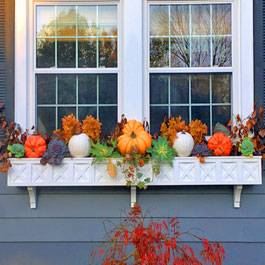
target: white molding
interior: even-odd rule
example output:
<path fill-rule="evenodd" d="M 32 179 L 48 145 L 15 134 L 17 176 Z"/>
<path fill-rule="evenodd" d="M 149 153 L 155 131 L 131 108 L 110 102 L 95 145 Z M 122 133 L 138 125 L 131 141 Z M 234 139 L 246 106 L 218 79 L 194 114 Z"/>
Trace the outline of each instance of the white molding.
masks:
<path fill-rule="evenodd" d="M 234 190 L 234 208 L 240 208 L 240 198 L 241 190 L 240 186 L 245 185 L 262 185 L 262 174 L 261 157 L 255 157 L 251 158 L 243 157 L 206 157 L 204 163 L 200 163 L 198 158 L 194 157 L 176 157 L 173 162 L 173 168 L 166 164 L 161 164 L 160 175 L 153 175 L 152 166 L 150 163 L 141 168 L 141 172 L 144 178 L 152 179 L 148 186 L 183 186 L 206 185 L 224 185 L 237 186 Z M 122 172 L 123 168 L 117 167 L 117 175 L 114 179 L 106 174 L 108 161 L 92 164 L 93 158 L 65 158 L 60 166 L 53 166 L 49 165 L 43 166 L 40 163 L 40 159 L 31 159 L 23 158 L 21 159 L 11 159 L 12 166 L 8 172 L 8 186 L 27 187 L 50 186 L 126 186 L 126 181 Z M 131 206 L 136 202 L 136 183 L 134 183 L 131 192 Z M 35 204 L 33 198 L 31 205 Z M 30 193 L 31 198 L 35 197 Z M 114 163 L 118 159 L 113 159 Z"/>

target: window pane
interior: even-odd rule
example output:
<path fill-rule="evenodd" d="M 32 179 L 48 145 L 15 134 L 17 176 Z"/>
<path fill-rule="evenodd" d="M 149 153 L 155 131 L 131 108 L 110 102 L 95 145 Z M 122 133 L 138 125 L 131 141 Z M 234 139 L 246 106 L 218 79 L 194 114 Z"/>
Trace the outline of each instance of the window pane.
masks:
<path fill-rule="evenodd" d="M 168 22 L 169 24 L 168 11 L 168 6 L 166 5 L 151 5 L 150 8 L 150 35 L 153 36 L 168 36 L 169 32 L 168 31 L 169 27 Z"/>
<path fill-rule="evenodd" d="M 215 37 L 217 38 L 213 38 L 213 66 L 226 67 L 231 67 L 232 65 L 232 52 L 231 41 L 231 37 Z"/>
<path fill-rule="evenodd" d="M 181 116 L 182 119 L 180 120 L 183 120 L 187 123 L 185 124 L 189 124 L 189 107 L 182 107 L 178 106 L 176 107 L 171 107 L 171 113 L 170 113 L 172 117 L 177 117 Z"/>
<path fill-rule="evenodd" d="M 151 105 L 150 112 L 150 124 L 151 134 L 158 133 L 159 133 L 161 124 L 166 116 L 167 118 L 168 116 L 168 107 L 152 107 Z"/>
<path fill-rule="evenodd" d="M 95 118 L 97 118 L 97 107 L 79 107 L 79 115 L 78 113 L 79 119 L 80 121 L 84 120 L 86 117 L 91 115 L 92 116 Z"/>
<path fill-rule="evenodd" d="M 213 106 L 213 130 L 215 126 L 217 122 L 218 122 L 224 125 L 227 125 L 231 119 L 231 106 Z"/>
<path fill-rule="evenodd" d="M 81 68 L 95 68 L 97 59 L 96 57 L 97 55 L 97 44 L 96 40 L 92 39 L 79 39 L 78 42 L 78 67 Z"/>
<path fill-rule="evenodd" d="M 57 7 L 58 13 L 58 24 L 57 35 L 60 36 L 76 36 L 76 10 L 75 6 L 59 6 Z"/>
<path fill-rule="evenodd" d="M 191 82 L 191 102 L 194 103 L 209 103 L 210 101 L 210 86 L 209 75 L 207 74 L 199 74 L 195 75 L 192 75 Z"/>
<path fill-rule="evenodd" d="M 171 74 L 170 77 L 170 94 L 171 104 L 182 104 L 189 103 L 189 75 L 185 74 Z"/>
<path fill-rule="evenodd" d="M 190 65 L 190 52 L 189 48 L 190 46 L 190 42 L 189 38 L 172 38 L 171 41 L 171 66 L 174 67 L 189 67 Z"/>
<path fill-rule="evenodd" d="M 212 99 L 213 103 L 230 103 L 231 101 L 231 74 L 215 74 L 213 75 L 212 76 Z"/>
<path fill-rule="evenodd" d="M 102 104 L 117 104 L 117 78 L 115 74 L 110 74 L 106 75 L 101 75 L 99 78 L 99 103 Z"/>
<path fill-rule="evenodd" d="M 191 59 L 192 63 L 192 67 L 209 67 L 210 65 L 210 38 L 199 38 L 195 37 L 197 38 L 192 38 L 191 43 L 192 56 Z"/>
<path fill-rule="evenodd" d="M 58 67 L 61 68 L 75 68 L 76 64 L 76 56 L 75 58 L 76 50 L 76 43 L 75 39 L 58 39 L 58 45 L 57 43 L 58 49 L 57 48 L 58 58 Z"/>
<path fill-rule="evenodd" d="M 78 9 L 78 36 L 95 36 L 97 35 L 97 31 L 96 12 L 96 6 L 79 6 Z"/>
<path fill-rule="evenodd" d="M 37 9 L 37 35 L 40 36 L 44 37 L 49 36 L 55 36 L 55 7 L 51 6 L 38 6 Z"/>
<path fill-rule="evenodd" d="M 189 25 L 189 6 L 187 5 L 172 5 L 170 11 L 171 9 L 171 34 L 179 36 L 188 35 L 190 34 Z"/>
<path fill-rule="evenodd" d="M 168 88 L 169 82 L 168 84 L 169 78 L 167 75 L 153 74 L 150 77 L 150 103 L 153 104 L 161 104 L 168 103 L 168 92 L 169 86 Z"/>
<path fill-rule="evenodd" d="M 110 132 L 115 130 L 115 126 L 117 122 L 117 107 L 100 107 L 99 110 L 99 118 L 101 123 L 102 121 L 102 135 L 108 134 L 109 136 L 110 134 Z"/>
<path fill-rule="evenodd" d="M 209 35 L 210 33 L 210 5 L 191 5 L 191 12 L 192 26 L 191 24 L 192 30 L 192 35 Z"/>
<path fill-rule="evenodd" d="M 168 67 L 169 65 L 169 42 L 167 38 L 166 39 L 162 39 L 154 38 L 150 40 L 150 67 Z"/>
<path fill-rule="evenodd" d="M 47 134 L 52 134 L 55 128 L 56 114 L 55 116 L 56 111 L 55 107 L 38 107 L 37 112 L 37 124 L 38 130 L 40 133 Z"/>
<path fill-rule="evenodd" d="M 75 104 L 76 102 L 76 76 L 74 75 L 59 75 L 58 80 L 58 103 L 61 104 Z"/>
<path fill-rule="evenodd" d="M 208 106 L 193 106 L 192 109 L 192 120 L 196 120 L 196 119 L 200 120 L 207 125 L 208 129 L 208 133 L 210 133 L 210 107 Z"/>
<path fill-rule="evenodd" d="M 55 67 L 55 39 L 49 39 L 39 38 L 41 39 L 37 39 L 37 53 L 36 58 L 37 56 L 37 61 L 36 63 L 38 68 L 51 68 Z"/>
<path fill-rule="evenodd" d="M 79 94 L 78 99 L 79 104 L 97 104 L 97 75 L 96 75 L 90 74 L 92 75 L 79 75 L 78 78 L 78 90 Z"/>
<path fill-rule="evenodd" d="M 115 38 L 102 38 L 104 39 L 99 39 L 99 67 L 117 67 L 117 39 Z"/>
<path fill-rule="evenodd" d="M 117 36 L 117 6 L 100 6 L 98 7 L 99 27 L 99 36 Z"/>
<path fill-rule="evenodd" d="M 55 104 L 56 102 L 56 76 L 54 75 L 37 75 L 36 79 L 37 85 L 37 94 L 38 104 Z"/>
<path fill-rule="evenodd" d="M 217 5 L 213 5 L 212 8 L 212 14 L 213 34 L 216 35 L 222 35 L 231 34 L 231 4 L 219 4 Z"/>

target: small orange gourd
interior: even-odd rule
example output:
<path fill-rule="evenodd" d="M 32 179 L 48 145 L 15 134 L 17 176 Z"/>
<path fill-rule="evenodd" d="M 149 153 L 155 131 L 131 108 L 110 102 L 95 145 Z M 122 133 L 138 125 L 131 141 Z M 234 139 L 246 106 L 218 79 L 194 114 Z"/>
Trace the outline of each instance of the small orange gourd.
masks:
<path fill-rule="evenodd" d="M 47 147 L 46 142 L 44 138 L 38 135 L 31 135 L 26 141 L 24 147 L 25 147 L 26 155 L 27 158 L 37 158 L 42 156 L 44 151 L 48 150 L 47 149 Z"/>
<path fill-rule="evenodd" d="M 130 120 L 124 127 L 122 131 L 123 135 L 119 136 L 118 139 L 118 148 L 121 154 L 123 155 L 128 154 L 132 152 L 133 148 L 136 148 L 140 154 L 145 155 L 146 151 L 147 148 L 151 147 L 152 143 L 152 136 L 144 130 L 143 124 L 141 122 L 134 120 Z"/>
<path fill-rule="evenodd" d="M 217 156 L 229 156 L 232 150 L 232 143 L 230 137 L 226 136 L 224 133 L 220 132 L 221 133 L 215 133 L 208 141 L 207 148 L 213 151 L 214 151 L 214 155 Z"/>

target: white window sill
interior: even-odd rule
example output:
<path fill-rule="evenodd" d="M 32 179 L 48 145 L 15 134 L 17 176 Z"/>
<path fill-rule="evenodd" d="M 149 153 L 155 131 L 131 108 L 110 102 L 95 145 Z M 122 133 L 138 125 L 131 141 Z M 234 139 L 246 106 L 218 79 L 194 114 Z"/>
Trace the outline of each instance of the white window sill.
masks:
<path fill-rule="evenodd" d="M 153 180 L 147 186 L 167 186 L 190 185 L 234 185 L 234 207 L 239 209 L 242 185 L 255 185 L 262 184 L 262 174 L 261 157 L 245 158 L 247 157 L 209 157 L 205 158 L 205 163 L 200 163 L 198 158 L 194 157 L 187 157 L 183 158 L 179 157 L 175 158 L 173 168 L 166 164 L 161 165 L 160 174 L 157 176 L 153 176 L 152 168 L 151 164 L 147 164 L 142 168 L 142 172 L 146 178 Z M 53 166 L 49 165 L 43 166 L 40 163 L 40 159 L 26 159 L 28 158 L 16 159 L 11 159 L 12 166 L 8 172 L 8 186 L 28 187 L 31 208 L 36 208 L 36 187 L 41 186 L 126 186 L 126 181 L 123 176 L 121 168 L 118 167 L 117 177 L 113 180 L 106 172 L 107 166 L 107 162 L 92 164 L 93 158 L 65 158 L 60 166 Z M 131 200 L 131 206 L 136 202 L 136 187 L 132 187 Z"/>

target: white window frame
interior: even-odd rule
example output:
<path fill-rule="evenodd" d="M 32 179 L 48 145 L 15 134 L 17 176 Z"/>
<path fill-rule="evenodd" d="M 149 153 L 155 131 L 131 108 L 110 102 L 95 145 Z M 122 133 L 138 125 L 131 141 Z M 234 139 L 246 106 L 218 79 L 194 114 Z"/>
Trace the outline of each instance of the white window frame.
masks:
<path fill-rule="evenodd" d="M 148 35 L 148 3 L 160 3 L 158 1 L 136 0 L 107 0 L 101 1 L 93 0 L 66 0 L 62 1 L 58 0 L 16 0 L 15 5 L 15 121 L 20 123 L 23 128 L 29 128 L 35 124 L 35 84 L 32 77 L 34 64 L 34 16 L 33 18 L 34 3 L 49 3 L 54 4 L 58 2 L 71 3 L 75 4 L 84 2 L 97 4 L 119 2 L 120 8 L 120 20 L 119 49 L 119 71 L 120 75 L 118 97 L 118 118 L 124 113 L 128 119 L 149 120 L 149 105 L 148 48 L 149 44 Z M 236 21 L 237 25 L 236 34 L 236 40 L 238 47 L 236 47 L 237 59 L 233 63 L 233 67 L 236 67 L 236 89 L 233 93 L 232 102 L 232 111 L 234 115 L 239 113 L 243 118 L 250 114 L 253 108 L 254 98 L 254 75 L 253 28 L 253 0 L 233 0 L 237 13 Z M 224 3 L 228 0 L 223 0 L 219 1 L 211 0 L 198 1 L 190 0 L 191 3 Z M 160 2 L 181 3 L 181 1 L 160 1 Z M 61 71 L 68 71 L 64 69 Z"/>

